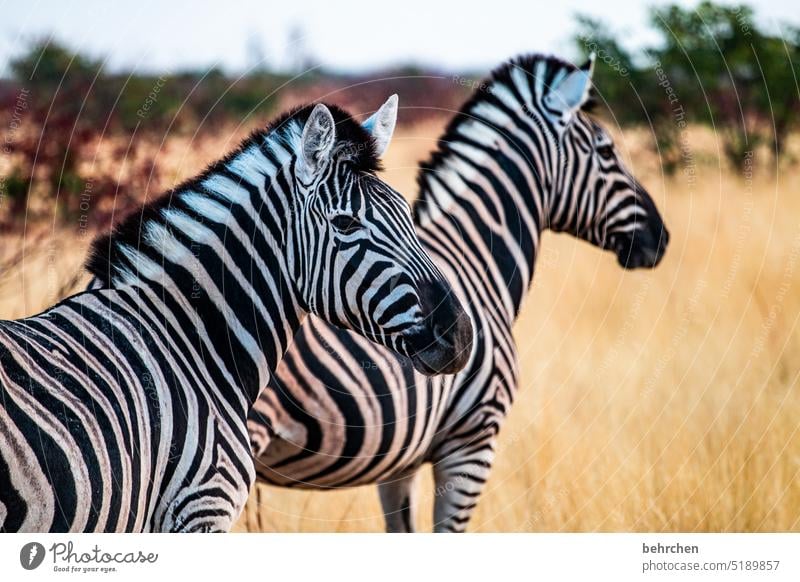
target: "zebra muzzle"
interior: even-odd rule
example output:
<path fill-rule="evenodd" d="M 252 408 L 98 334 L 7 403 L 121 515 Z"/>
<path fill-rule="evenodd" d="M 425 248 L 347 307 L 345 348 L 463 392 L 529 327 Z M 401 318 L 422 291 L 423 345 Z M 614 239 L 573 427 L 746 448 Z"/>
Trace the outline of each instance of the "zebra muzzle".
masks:
<path fill-rule="evenodd" d="M 410 358 L 415 368 L 424 375 L 450 374 L 457 373 L 466 366 L 472 350 L 473 330 L 469 317 L 450 288 L 441 282 L 436 281 L 428 284 L 419 291 L 424 315 L 423 320 L 403 334 Z"/>
<path fill-rule="evenodd" d="M 669 240 L 669 234 L 662 222 L 654 224 L 648 224 L 646 229 L 639 229 L 618 238 L 614 249 L 620 266 L 626 269 L 653 268 L 657 266 L 665 254 Z"/>

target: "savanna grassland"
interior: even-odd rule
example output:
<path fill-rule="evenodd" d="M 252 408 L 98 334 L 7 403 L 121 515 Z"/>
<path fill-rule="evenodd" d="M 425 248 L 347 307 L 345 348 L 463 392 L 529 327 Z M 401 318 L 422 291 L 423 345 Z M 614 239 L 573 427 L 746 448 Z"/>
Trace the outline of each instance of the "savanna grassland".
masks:
<path fill-rule="evenodd" d="M 632 168 L 657 201 L 671 234 L 670 249 L 657 270 L 628 272 L 619 268 L 614 257 L 564 235 L 546 234 L 534 282 L 515 331 L 521 357 L 521 392 L 500 438 L 496 464 L 469 530 L 476 531 L 800 531 L 800 327 L 800 171 L 796 165 L 777 166 L 758 150 L 741 171 L 721 165 L 714 135 L 693 129 L 678 174 L 664 177 L 646 132 L 629 132 L 617 139 Z M 87 281 L 78 274 L 91 234 L 38 220 L 0 238 L 0 317 L 31 315 Z M 256 487 L 238 530 L 295 531 L 381 531 L 382 517 L 375 487 L 320 493 Z M 233 130 L 208 139 L 171 138 L 148 149 L 161 168 L 154 192 L 194 173 L 234 144 L 243 131 Z M 442 124 L 429 123 L 399 132 L 387 155 L 385 179 L 413 198 L 416 165 L 433 146 Z M 430 528 L 433 490 L 427 470 L 422 480 L 420 527 Z"/>

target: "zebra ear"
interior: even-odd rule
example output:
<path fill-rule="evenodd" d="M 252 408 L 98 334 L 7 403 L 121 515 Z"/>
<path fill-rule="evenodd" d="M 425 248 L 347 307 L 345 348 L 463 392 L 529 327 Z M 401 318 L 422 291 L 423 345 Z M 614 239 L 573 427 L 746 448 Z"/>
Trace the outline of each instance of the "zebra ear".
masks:
<path fill-rule="evenodd" d="M 395 94 L 388 98 L 386 102 L 371 116 L 361 125 L 371 134 L 375 142 L 376 153 L 380 158 L 387 149 L 395 128 L 398 109 L 398 96 Z"/>
<path fill-rule="evenodd" d="M 592 52 L 586 64 L 565 76 L 552 87 L 550 92 L 545 98 L 547 106 L 566 114 L 574 113 L 587 101 L 591 87 L 591 82 L 594 66 L 595 56 Z"/>
<path fill-rule="evenodd" d="M 317 104 L 312 111 L 304 127 L 301 139 L 301 148 L 303 165 L 305 170 L 312 174 L 319 170 L 329 159 L 336 139 L 335 121 L 328 108 L 323 104 Z"/>

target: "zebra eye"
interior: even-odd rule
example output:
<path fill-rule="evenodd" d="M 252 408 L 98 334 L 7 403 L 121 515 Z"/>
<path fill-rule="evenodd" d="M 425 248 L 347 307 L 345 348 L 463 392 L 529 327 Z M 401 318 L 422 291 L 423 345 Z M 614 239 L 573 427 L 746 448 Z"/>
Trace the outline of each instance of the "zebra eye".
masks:
<path fill-rule="evenodd" d="M 606 160 L 608 160 L 612 158 L 614 154 L 613 149 L 610 145 L 604 145 L 597 148 L 597 152 L 600 157 Z"/>
<path fill-rule="evenodd" d="M 331 222 L 335 229 L 342 234 L 348 235 L 353 234 L 363 228 L 363 225 L 354 216 L 341 214 L 332 218 Z"/>

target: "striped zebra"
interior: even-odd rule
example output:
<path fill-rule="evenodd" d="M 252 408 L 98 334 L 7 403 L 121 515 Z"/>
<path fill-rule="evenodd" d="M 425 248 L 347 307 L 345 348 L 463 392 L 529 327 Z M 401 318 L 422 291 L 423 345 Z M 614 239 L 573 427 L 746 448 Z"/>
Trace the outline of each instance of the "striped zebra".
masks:
<path fill-rule="evenodd" d="M 326 489 L 378 483 L 388 531 L 415 531 L 415 478 L 422 463 L 432 463 L 435 478 L 434 519 L 435 531 L 464 531 L 492 467 L 497 435 L 517 392 L 518 358 L 511 330 L 531 281 L 543 229 L 565 232 L 615 253 L 620 265 L 628 269 L 657 266 L 666 248 L 669 235 L 649 194 L 624 167 L 607 132 L 586 112 L 594 58 L 580 69 L 553 57 L 535 55 L 514 59 L 492 73 L 449 124 L 429 162 L 422 166 L 414 217 L 420 240 L 447 276 L 470 315 L 476 334 L 470 361 L 458 375 L 428 378 L 416 373 L 405 359 L 349 333 L 333 329 L 313 317 L 303 326 L 272 380 L 274 388 L 263 393 L 249 419 L 258 475 L 263 482 L 289 487 Z"/>
<path fill-rule="evenodd" d="M 446 282 L 416 238 L 407 202 L 374 175 L 395 126 L 397 99 L 393 96 L 363 127 L 340 109 L 322 104 L 297 109 L 246 140 L 239 149 L 122 222 L 114 231 L 94 242 L 87 269 L 110 287 L 80 293 L 33 317 L 0 324 L 0 531 L 227 531 L 242 510 L 255 474 L 247 428 L 247 413 L 272 374 L 308 311 L 335 325 L 345 326 L 411 358 L 423 373 L 453 372 L 465 364 L 471 344 L 471 324 Z"/>

